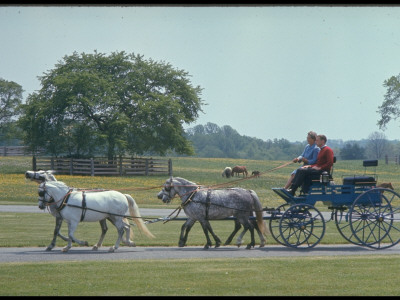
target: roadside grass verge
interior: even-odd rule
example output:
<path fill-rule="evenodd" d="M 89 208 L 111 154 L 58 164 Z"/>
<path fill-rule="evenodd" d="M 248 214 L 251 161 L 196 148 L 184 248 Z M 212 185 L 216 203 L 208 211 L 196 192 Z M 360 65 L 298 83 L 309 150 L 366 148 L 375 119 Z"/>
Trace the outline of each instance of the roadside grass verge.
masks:
<path fill-rule="evenodd" d="M 164 260 L 156 260 L 97 262 L 9 263 L 1 264 L 0 283 L 0 295 L 5 296 L 191 296 L 354 296 L 392 296 L 400 294 L 400 288 L 396 274 L 400 266 L 400 258 L 397 254 L 393 256 L 377 256 L 369 257 L 361 256 L 282 258 L 259 258 Z"/>

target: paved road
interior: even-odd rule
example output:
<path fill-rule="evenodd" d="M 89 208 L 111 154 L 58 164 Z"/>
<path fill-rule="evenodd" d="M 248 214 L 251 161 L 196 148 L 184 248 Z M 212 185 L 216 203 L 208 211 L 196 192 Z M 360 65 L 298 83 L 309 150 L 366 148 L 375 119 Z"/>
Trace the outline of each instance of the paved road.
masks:
<path fill-rule="evenodd" d="M 108 247 L 103 247 L 97 251 L 92 251 L 90 247 L 80 247 L 74 246 L 66 254 L 61 251 L 62 247 L 57 247 L 50 251 L 45 251 L 45 247 L 0 248 L 0 263 L 11 262 L 31 262 L 54 261 L 123 260 L 166 259 L 214 258 L 263 257 L 306 256 L 332 256 L 355 255 L 377 255 L 400 254 L 400 244 L 388 249 L 378 250 L 353 245 L 345 244 L 343 245 L 318 245 L 311 249 L 297 249 L 276 245 L 268 245 L 262 248 L 255 248 L 247 251 L 245 247 L 227 246 L 205 250 L 201 247 L 132 247 L 121 246 L 115 253 L 108 253 Z M 0 212 L 11 212 L 44 213 L 36 206 L 26 206 L 0 205 Z M 161 217 L 168 216 L 174 209 L 145 209 L 143 208 L 139 210 L 143 216 L 159 216 Z M 186 217 L 182 211 L 178 217 Z"/>
<path fill-rule="evenodd" d="M 247 250 L 243 247 L 238 248 L 234 246 L 222 246 L 218 248 L 212 248 L 205 250 L 201 247 L 186 247 L 182 248 L 176 247 L 129 247 L 123 246 L 113 253 L 108 253 L 108 247 L 103 247 L 97 251 L 92 251 L 90 247 L 74 247 L 64 254 L 59 246 L 50 251 L 45 251 L 45 248 L 30 247 L 28 248 L 0 248 L 0 263 L 13 262 L 34 262 L 57 261 L 87 261 L 118 260 L 171 259 L 210 258 L 246 258 L 269 257 L 292 257 L 311 256 L 315 257 L 322 256 L 368 255 L 377 255 L 400 254 L 400 246 L 397 245 L 388 249 L 380 250 L 376 250 L 350 245 L 318 245 L 314 248 L 310 249 L 294 249 L 282 246 L 271 245 L 260 248 L 255 248 L 251 250 Z"/>

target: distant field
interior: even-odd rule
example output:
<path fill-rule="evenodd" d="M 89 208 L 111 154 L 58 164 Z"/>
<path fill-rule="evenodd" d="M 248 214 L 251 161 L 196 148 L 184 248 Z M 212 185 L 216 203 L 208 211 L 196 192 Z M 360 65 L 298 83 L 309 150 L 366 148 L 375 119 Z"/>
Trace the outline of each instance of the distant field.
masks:
<path fill-rule="evenodd" d="M 272 171 L 271 170 L 288 162 L 286 161 L 264 161 L 237 159 L 199 158 L 173 158 L 173 175 L 185 178 L 196 183 L 210 186 L 223 184 L 227 186 L 237 186 L 254 190 L 258 195 L 264 207 L 277 207 L 285 202 L 272 192 L 271 188 L 284 186 L 292 170 L 300 166 L 297 163 Z M 174 199 L 169 206 L 161 202 L 156 196 L 168 176 L 93 177 L 89 176 L 56 175 L 58 180 L 64 181 L 67 185 L 82 188 L 99 188 L 114 189 L 132 195 L 140 207 L 147 208 L 161 208 L 166 207 L 173 208 L 181 202 L 178 198 Z M 0 157 L 0 179 L 1 185 L 0 204 L 27 205 L 37 205 L 37 183 L 26 181 L 24 175 L 25 171 L 32 169 L 30 157 Z M 338 160 L 334 166 L 334 178 L 336 183 L 341 183 L 343 175 L 362 175 L 365 171 L 361 161 L 342 161 Z M 378 182 L 392 182 L 395 189 L 400 186 L 400 166 L 393 164 L 386 165 L 384 161 L 380 161 L 376 171 L 378 178 Z M 238 177 L 227 179 L 220 176 L 225 166 L 246 165 L 250 174 L 254 169 L 263 173 L 260 177 L 239 181 L 235 181 Z M 370 167 L 367 172 L 374 172 L 376 168 Z"/>

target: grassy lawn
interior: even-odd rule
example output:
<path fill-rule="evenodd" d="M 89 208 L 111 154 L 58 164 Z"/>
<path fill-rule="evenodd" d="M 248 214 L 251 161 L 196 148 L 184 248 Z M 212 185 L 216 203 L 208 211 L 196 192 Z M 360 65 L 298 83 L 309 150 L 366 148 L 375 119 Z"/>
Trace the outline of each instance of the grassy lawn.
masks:
<path fill-rule="evenodd" d="M 257 258 L 227 259 L 150 260 L 138 261 L 88 262 L 26 263 L 16 263 L 0 264 L 0 295 L 5 296 L 191 296 L 344 296 L 392 296 L 400 294 L 397 274 L 400 266 L 400 257 L 396 256 L 350 257 Z"/>

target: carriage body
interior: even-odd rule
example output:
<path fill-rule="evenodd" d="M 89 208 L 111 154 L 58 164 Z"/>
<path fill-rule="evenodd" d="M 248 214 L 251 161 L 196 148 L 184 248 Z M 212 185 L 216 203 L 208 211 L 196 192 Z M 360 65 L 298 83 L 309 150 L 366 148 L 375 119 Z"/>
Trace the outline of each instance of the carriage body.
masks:
<path fill-rule="evenodd" d="M 366 182 L 362 184 L 349 184 L 337 185 L 332 183 L 325 185 L 318 182 L 312 184 L 308 194 L 304 194 L 296 197 L 291 195 L 281 188 L 273 188 L 272 190 L 276 193 L 289 204 L 297 204 L 302 203 L 315 206 L 317 202 L 321 202 L 328 207 L 337 208 L 345 206 L 350 207 L 361 194 L 376 187 L 376 180 L 371 182 Z M 381 202 L 378 191 L 371 194 L 374 203 L 378 204 Z M 362 204 L 366 204 L 366 200 L 364 199 Z"/>
<path fill-rule="evenodd" d="M 325 183 L 313 177 L 309 192 L 295 197 L 282 188 L 271 189 L 286 202 L 275 211 L 270 219 L 270 231 L 275 240 L 283 245 L 298 248 L 311 248 L 319 243 L 325 232 L 325 220 L 322 213 L 315 206 L 319 203 L 331 210 L 331 218 L 335 223 L 339 232 L 348 242 L 358 245 L 378 249 L 384 249 L 395 245 L 400 242 L 400 230 L 396 224 L 400 219 L 400 196 L 391 189 L 376 187 L 377 179 L 376 174 L 368 175 L 365 171 L 363 176 L 349 176 L 343 177 L 342 184 L 335 184 L 332 177 L 330 181 Z M 363 162 L 364 167 L 377 167 L 377 160 Z"/>

